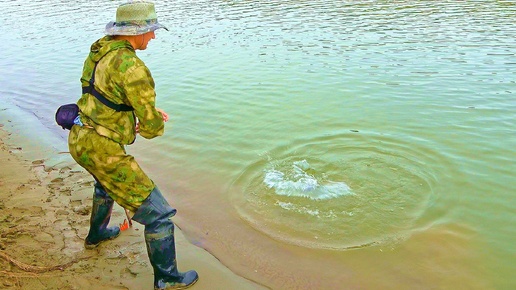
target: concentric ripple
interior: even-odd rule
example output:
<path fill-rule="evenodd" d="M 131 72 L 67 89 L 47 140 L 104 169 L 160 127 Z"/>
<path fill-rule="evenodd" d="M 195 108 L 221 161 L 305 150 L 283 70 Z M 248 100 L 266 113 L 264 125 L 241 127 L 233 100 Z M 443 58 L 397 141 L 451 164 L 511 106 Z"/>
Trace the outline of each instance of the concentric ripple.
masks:
<path fill-rule="evenodd" d="M 433 189 L 438 180 L 434 173 L 434 165 L 443 162 L 442 157 L 429 149 L 406 137 L 401 138 L 389 137 L 379 134 L 347 133 L 342 134 L 295 141 L 291 144 L 277 148 L 263 155 L 253 164 L 247 167 L 232 185 L 229 190 L 233 204 L 243 219 L 256 229 L 278 240 L 306 247 L 337 249 L 347 249 L 367 246 L 404 238 L 407 232 L 413 229 L 415 221 L 421 216 L 428 207 L 433 195 Z"/>

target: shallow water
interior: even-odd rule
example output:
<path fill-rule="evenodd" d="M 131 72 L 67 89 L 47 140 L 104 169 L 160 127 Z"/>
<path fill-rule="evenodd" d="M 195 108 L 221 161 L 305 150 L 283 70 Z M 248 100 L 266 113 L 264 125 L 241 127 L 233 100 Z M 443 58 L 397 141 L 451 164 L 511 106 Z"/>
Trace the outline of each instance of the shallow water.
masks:
<path fill-rule="evenodd" d="M 175 221 L 196 244 L 210 251 L 233 271 L 275 289 L 391 289 L 508 289 L 516 286 L 514 275 L 516 207 L 514 195 L 516 166 L 516 39 L 516 4 L 512 1 L 205 1 L 157 2 L 158 17 L 171 31 L 159 31 L 147 50 L 138 53 L 151 69 L 157 85 L 158 105 L 172 116 L 164 136 L 151 141 L 141 139 L 129 148 L 179 211 Z M 0 1 L 2 30 L 6 40 L 2 44 L 0 99 L 36 116 L 49 130 L 37 133 L 61 136 L 62 143 L 52 145 L 66 151 L 65 135 L 52 121 L 55 108 L 62 103 L 74 101 L 80 93 L 79 76 L 90 44 L 102 35 L 104 25 L 113 18 L 117 3 L 97 1 L 72 2 L 19 0 L 14 2 Z"/>

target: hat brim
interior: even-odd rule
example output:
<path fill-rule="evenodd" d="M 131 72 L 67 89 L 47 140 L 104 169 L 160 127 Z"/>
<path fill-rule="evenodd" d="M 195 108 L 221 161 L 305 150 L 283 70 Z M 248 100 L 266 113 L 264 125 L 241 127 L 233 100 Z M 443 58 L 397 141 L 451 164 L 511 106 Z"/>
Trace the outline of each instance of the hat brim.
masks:
<path fill-rule="evenodd" d="M 119 25 L 115 22 L 111 21 L 106 25 L 105 30 L 105 35 L 139 35 L 162 28 L 168 31 L 168 29 L 163 25 L 159 23 L 147 24 L 142 26 L 138 25 Z"/>

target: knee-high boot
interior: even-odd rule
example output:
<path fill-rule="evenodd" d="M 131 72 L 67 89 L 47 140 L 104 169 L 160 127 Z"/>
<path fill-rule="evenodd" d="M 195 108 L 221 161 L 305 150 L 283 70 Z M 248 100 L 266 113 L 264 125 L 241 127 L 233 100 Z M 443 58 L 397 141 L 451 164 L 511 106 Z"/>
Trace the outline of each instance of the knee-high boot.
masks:
<path fill-rule="evenodd" d="M 114 201 L 106 192 L 100 183 L 96 182 L 94 188 L 93 203 L 90 221 L 90 229 L 85 241 L 85 248 L 92 249 L 98 246 L 102 242 L 113 239 L 119 236 L 120 232 L 120 228 L 118 226 L 112 227 L 107 227 L 109 223 L 113 207 Z"/>
<path fill-rule="evenodd" d="M 145 229 L 144 233 L 149 259 L 154 271 L 154 289 L 184 289 L 190 287 L 198 280 L 198 276 L 197 272 L 192 270 L 183 273 L 178 271 L 177 267 L 174 234 L 174 225 L 170 218 L 177 212 L 168 203 L 164 198 L 157 187 L 156 187 L 136 212 L 132 219 L 144 225 Z"/>

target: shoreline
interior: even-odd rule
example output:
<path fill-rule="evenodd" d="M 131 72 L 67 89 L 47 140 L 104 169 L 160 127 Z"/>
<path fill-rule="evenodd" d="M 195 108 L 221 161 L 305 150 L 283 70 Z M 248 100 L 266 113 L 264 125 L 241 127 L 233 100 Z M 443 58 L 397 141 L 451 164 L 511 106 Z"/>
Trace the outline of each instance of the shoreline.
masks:
<path fill-rule="evenodd" d="M 41 118 L 29 111 L 3 104 L 0 109 L 0 220 L 0 289 L 91 289 L 95 287 L 102 289 L 152 289 L 153 272 L 146 253 L 142 225 L 133 222 L 133 228 L 122 232 L 119 237 L 92 250 L 86 250 L 83 245 L 89 226 L 93 180 L 69 155 L 59 127 L 53 130 L 54 122 L 45 125 Z M 443 289 L 458 285 L 474 289 L 494 289 L 488 272 L 481 268 L 464 268 L 463 265 L 477 265 L 479 260 L 477 249 L 482 248 L 481 241 L 473 238 L 477 232 L 467 225 L 452 223 L 432 224 L 412 233 L 401 243 L 388 244 L 351 251 L 331 251 L 302 248 L 271 240 L 263 240 L 257 244 L 253 230 L 234 233 L 219 232 L 213 223 L 185 214 L 174 218 L 179 271 L 196 269 L 201 279 L 190 289 L 337 289 L 343 285 L 349 289 L 407 288 L 429 287 Z M 117 204 L 113 210 L 111 225 L 123 222 L 126 213 Z M 196 225 L 209 230 L 210 238 L 203 242 L 204 232 L 196 233 Z M 196 223 L 182 229 L 176 224 L 189 224 L 183 219 L 187 217 Z M 461 269 L 460 275 L 446 275 L 456 269 Z M 234 239 L 235 243 L 223 244 L 229 239 Z M 264 286 L 252 281 L 260 281 Z"/>
<path fill-rule="evenodd" d="M 143 233 L 143 226 L 135 222 L 132 227 L 122 232 L 118 238 L 103 244 L 93 250 L 86 250 L 83 245 L 88 230 L 93 188 L 93 180 L 89 174 L 75 163 L 73 159 L 60 148 L 64 145 L 53 140 L 59 136 L 46 136 L 49 132 L 36 118 L 27 113 L 21 119 L 18 109 L 8 108 L 3 107 L 0 119 L 0 185 L 0 268 L 0 286 L 9 289 L 90 289 L 95 286 L 104 289 L 153 289 L 153 272 L 147 256 Z M 179 271 L 194 269 L 198 271 L 200 279 L 191 289 L 268 289 L 234 273 L 207 251 L 194 245 L 187 240 L 177 225 L 175 233 Z M 123 208 L 115 204 L 110 225 L 123 223 L 125 216 Z"/>

